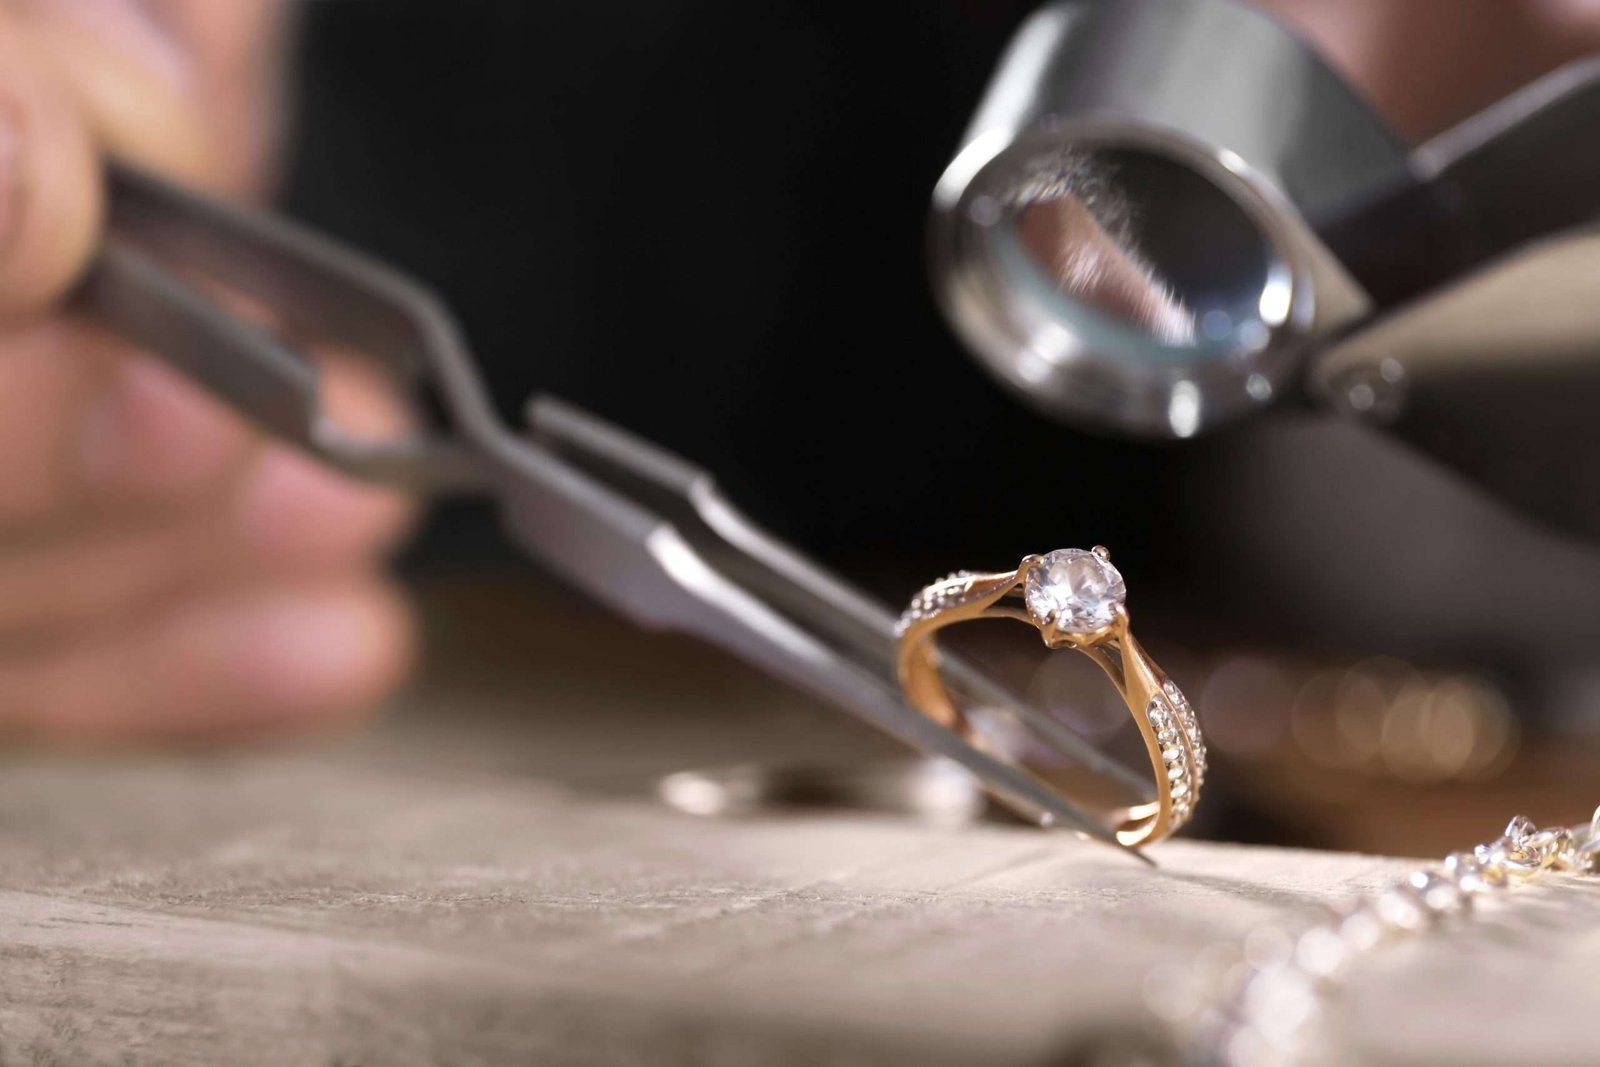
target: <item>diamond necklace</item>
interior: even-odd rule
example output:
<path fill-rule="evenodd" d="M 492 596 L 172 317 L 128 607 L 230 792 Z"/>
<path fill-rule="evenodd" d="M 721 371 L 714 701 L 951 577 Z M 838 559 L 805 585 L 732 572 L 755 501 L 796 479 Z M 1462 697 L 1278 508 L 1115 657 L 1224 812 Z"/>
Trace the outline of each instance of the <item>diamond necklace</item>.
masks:
<path fill-rule="evenodd" d="M 1320 1030 L 1325 1008 L 1359 960 L 1386 944 L 1426 932 L 1444 922 L 1469 916 L 1476 900 L 1530 882 L 1555 871 L 1600 875 L 1600 809 L 1587 825 L 1539 830 L 1525 815 L 1514 818 L 1496 840 L 1447 856 L 1441 864 L 1422 867 L 1388 888 L 1365 896 L 1298 934 L 1268 927 L 1253 932 L 1247 940 L 1243 960 L 1234 966 L 1219 998 L 1179 998 L 1197 1006 L 1167 1019 L 1192 1063 L 1218 1067 L 1280 1067 L 1328 1062 L 1329 1046 Z M 1197 972 L 1189 981 L 1204 984 L 1211 977 Z"/>

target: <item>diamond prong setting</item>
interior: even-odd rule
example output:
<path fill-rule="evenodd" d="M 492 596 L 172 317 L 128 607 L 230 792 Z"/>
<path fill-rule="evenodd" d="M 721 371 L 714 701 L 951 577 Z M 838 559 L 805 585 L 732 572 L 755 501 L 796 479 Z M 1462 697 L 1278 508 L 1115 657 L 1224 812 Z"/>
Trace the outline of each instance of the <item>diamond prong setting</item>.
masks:
<path fill-rule="evenodd" d="M 1119 625 L 1122 620 L 1118 615 L 1126 596 L 1122 575 L 1110 564 L 1102 546 L 1095 550 L 1061 549 L 1046 554 L 1027 567 L 1024 580 L 1024 602 L 1031 617 L 1042 626 L 1081 638 Z"/>

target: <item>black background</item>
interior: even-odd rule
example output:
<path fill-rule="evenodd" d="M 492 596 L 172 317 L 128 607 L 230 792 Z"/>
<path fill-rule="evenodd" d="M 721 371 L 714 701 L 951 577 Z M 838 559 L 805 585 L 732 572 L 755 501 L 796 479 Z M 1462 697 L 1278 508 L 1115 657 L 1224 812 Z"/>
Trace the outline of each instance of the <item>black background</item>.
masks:
<path fill-rule="evenodd" d="M 994 385 L 959 349 L 933 306 L 922 257 L 928 198 L 1008 36 L 1034 4 L 1022 2 L 810 3 L 721 0 L 600 4 L 463 3 L 304 4 L 286 206 L 293 212 L 437 285 L 461 318 L 508 417 L 535 391 L 550 391 L 646 435 L 714 471 L 734 500 L 769 527 L 898 599 L 908 585 L 956 566 L 1008 566 L 1024 552 L 1104 541 L 1149 584 L 1175 553 L 1164 493 L 1188 453 L 1086 438 L 1032 415 Z M 425 557 L 460 560 L 494 553 L 495 540 L 482 518 L 450 511 L 425 540 Z"/>

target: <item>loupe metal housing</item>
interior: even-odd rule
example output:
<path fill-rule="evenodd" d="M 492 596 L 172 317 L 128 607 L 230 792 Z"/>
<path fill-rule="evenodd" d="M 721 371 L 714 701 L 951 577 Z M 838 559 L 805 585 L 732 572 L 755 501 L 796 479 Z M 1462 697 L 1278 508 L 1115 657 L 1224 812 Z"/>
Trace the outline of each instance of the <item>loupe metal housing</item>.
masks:
<path fill-rule="evenodd" d="M 1600 110 L 1600 56 L 1563 66 L 1419 145 L 1405 145 L 1315 52 L 1272 18 L 1235 0 L 1070 0 L 1041 8 L 1017 32 L 933 197 L 930 254 L 935 291 L 957 333 L 983 365 L 1027 402 L 1073 426 L 1151 438 L 1187 438 L 1285 399 L 1379 428 L 1555 528 L 1600 540 Z"/>
<path fill-rule="evenodd" d="M 1006 52 L 959 150 L 935 189 L 930 253 L 940 301 L 964 341 L 989 369 L 1035 405 L 1077 423 L 1151 436 L 1184 437 L 1274 399 L 1294 378 L 1308 340 L 1363 312 L 1367 300 L 1307 220 L 1329 218 L 1405 173 L 1405 152 L 1337 76 L 1297 39 L 1256 11 L 1214 0 L 1123 0 L 1050 4 L 1025 23 Z"/>

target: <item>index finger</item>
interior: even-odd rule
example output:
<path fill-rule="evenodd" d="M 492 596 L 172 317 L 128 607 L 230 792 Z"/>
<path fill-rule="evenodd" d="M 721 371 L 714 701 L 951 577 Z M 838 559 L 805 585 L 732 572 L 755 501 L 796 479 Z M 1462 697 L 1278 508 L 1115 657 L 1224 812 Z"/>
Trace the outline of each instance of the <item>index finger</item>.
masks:
<path fill-rule="evenodd" d="M 11 32 L 10 16 L 0 16 L 0 317 L 14 319 L 38 311 L 61 296 L 81 272 L 97 240 L 103 211 L 100 165 L 92 140 L 72 96 L 29 46 L 27 37 Z"/>

